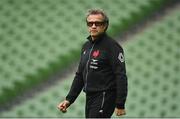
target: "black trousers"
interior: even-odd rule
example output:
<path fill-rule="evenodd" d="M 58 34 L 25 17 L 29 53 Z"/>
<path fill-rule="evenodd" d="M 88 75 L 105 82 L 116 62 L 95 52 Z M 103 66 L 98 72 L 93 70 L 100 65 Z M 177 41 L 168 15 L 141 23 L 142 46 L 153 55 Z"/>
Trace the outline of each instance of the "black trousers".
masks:
<path fill-rule="evenodd" d="M 86 118 L 110 118 L 112 115 L 114 111 L 115 107 L 116 92 L 114 91 L 105 91 L 101 92 L 86 93 L 86 103 L 85 112 Z"/>

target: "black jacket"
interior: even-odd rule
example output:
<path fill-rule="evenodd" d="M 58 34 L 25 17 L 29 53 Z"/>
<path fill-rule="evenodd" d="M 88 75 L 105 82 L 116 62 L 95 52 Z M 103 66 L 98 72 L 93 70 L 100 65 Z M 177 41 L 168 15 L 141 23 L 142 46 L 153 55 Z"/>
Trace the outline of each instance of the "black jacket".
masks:
<path fill-rule="evenodd" d="M 79 65 L 70 90 L 67 96 L 66 95 L 66 100 L 67 100 L 72 104 L 80 93 L 82 89 L 87 93 L 90 92 L 94 92 L 111 90 L 117 92 L 116 99 L 116 107 L 120 108 L 124 108 L 125 100 L 126 102 L 127 90 L 127 79 L 125 66 L 124 53 L 122 48 L 116 41 L 111 38 L 105 33 L 101 35 L 100 34 L 99 38 L 94 41 L 93 42 L 90 36 L 87 38 L 88 40 L 83 46 L 81 52 L 81 57 Z"/>

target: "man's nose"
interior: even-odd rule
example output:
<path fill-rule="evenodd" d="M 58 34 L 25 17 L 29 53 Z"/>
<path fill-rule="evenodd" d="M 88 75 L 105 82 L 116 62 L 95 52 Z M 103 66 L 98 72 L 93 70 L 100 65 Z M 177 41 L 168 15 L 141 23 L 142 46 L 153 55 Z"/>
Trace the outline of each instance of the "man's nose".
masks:
<path fill-rule="evenodd" d="M 96 25 L 94 24 L 93 23 L 92 28 L 96 28 Z"/>

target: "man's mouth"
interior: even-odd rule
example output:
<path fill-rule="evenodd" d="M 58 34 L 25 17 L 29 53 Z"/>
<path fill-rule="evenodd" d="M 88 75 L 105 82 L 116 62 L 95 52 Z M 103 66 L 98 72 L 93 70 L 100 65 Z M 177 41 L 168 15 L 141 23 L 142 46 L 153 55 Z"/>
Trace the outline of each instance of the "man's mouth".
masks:
<path fill-rule="evenodd" d="M 97 32 L 97 30 L 91 30 L 91 32 Z"/>

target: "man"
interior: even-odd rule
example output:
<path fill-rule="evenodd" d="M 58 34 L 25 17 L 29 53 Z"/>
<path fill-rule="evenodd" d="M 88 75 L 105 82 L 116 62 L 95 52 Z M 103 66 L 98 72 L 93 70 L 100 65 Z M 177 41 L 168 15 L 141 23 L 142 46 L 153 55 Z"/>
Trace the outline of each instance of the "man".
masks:
<path fill-rule="evenodd" d="M 80 93 L 82 89 L 86 94 L 86 105 L 85 112 L 86 118 L 98 118 L 96 117 L 110 118 L 115 110 L 116 116 L 120 116 L 125 114 L 125 104 L 127 93 L 127 80 L 124 55 L 122 47 L 114 40 L 107 35 L 106 33 L 109 23 L 108 17 L 106 15 L 102 10 L 97 9 L 93 9 L 88 12 L 86 19 L 87 24 L 90 35 L 87 42 L 83 45 L 81 53 L 81 57 L 79 65 L 70 90 L 65 100 L 58 105 L 58 107 L 62 112 L 66 112 L 67 108 L 73 103 Z"/>

